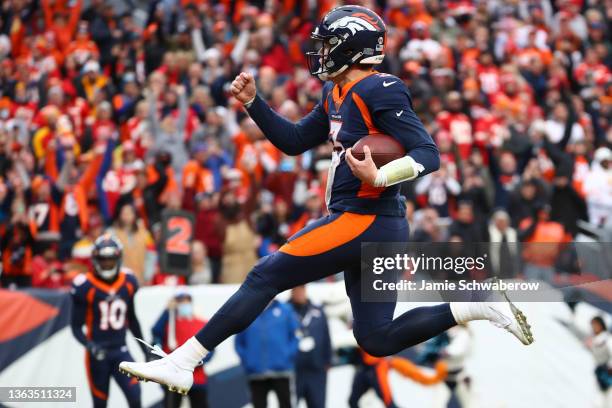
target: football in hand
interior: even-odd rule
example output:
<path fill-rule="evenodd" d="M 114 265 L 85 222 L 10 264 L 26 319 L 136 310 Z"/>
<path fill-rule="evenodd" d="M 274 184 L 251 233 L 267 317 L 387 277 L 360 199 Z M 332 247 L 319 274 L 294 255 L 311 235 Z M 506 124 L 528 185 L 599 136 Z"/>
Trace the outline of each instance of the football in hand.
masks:
<path fill-rule="evenodd" d="M 353 156 L 359 160 L 363 160 L 365 158 L 363 147 L 367 145 L 371 152 L 372 159 L 377 167 L 378 168 L 396 159 L 403 157 L 406 153 L 404 148 L 397 140 L 390 136 L 383 134 L 371 134 L 362 138 L 354 145 L 351 151 Z"/>

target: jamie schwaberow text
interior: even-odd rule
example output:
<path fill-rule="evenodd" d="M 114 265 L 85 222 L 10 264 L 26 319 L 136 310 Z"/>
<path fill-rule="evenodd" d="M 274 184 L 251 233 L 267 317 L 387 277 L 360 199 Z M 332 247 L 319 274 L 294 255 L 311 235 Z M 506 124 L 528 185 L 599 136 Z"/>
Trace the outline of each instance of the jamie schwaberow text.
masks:
<path fill-rule="evenodd" d="M 537 291 L 540 287 L 540 282 L 518 282 L 516 281 L 508 282 L 501 280 L 488 281 L 468 280 L 464 279 L 456 281 L 452 281 L 446 280 L 437 282 L 431 281 L 411 281 L 403 279 L 397 282 L 385 282 L 382 280 L 373 280 L 373 289 L 376 291 L 505 291 Z"/>

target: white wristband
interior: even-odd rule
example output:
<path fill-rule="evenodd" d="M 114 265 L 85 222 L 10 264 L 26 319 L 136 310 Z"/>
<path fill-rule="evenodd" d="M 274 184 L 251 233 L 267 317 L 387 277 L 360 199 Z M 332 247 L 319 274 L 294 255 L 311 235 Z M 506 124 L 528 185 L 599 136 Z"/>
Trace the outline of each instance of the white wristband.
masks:
<path fill-rule="evenodd" d="M 243 104 L 246 109 L 250 108 L 256 98 L 256 94 L 252 99 L 247 102 Z"/>
<path fill-rule="evenodd" d="M 417 178 L 420 173 L 424 170 L 424 166 L 422 164 L 418 163 L 410 156 L 404 156 L 404 157 L 394 160 L 381 167 L 378 171 L 374 184 L 375 187 L 386 187 Z"/>

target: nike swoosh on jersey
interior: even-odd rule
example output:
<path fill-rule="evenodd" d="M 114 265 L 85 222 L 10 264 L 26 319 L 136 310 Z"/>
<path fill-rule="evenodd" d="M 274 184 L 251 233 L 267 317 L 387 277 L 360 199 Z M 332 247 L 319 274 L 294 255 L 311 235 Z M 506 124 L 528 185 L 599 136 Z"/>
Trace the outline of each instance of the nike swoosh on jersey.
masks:
<path fill-rule="evenodd" d="M 396 112 L 396 116 L 399 117 L 402 115 L 403 111 L 404 110 L 400 110 L 402 111 Z"/>
<path fill-rule="evenodd" d="M 397 81 L 388 82 L 384 81 L 383 82 L 383 87 L 387 87 L 397 82 Z"/>

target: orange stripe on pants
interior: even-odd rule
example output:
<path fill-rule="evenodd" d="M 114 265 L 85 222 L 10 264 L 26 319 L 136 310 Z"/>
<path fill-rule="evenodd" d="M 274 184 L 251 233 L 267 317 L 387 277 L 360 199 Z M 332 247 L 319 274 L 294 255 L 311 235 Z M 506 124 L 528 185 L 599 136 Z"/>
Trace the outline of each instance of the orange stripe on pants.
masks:
<path fill-rule="evenodd" d="M 88 382 L 93 395 L 97 398 L 104 400 L 107 400 L 108 398 L 107 394 L 101 391 L 96 388 L 92 378 L 91 372 L 90 359 L 90 354 L 87 350 L 85 353 L 85 359 L 87 375 Z"/>
<path fill-rule="evenodd" d="M 299 256 L 311 256 L 321 254 L 331 250 L 349 242 L 360 235 L 374 222 L 376 215 L 366 215 L 351 213 L 344 213 L 333 221 L 310 231 L 292 240 L 281 247 L 279 251 L 290 255 Z"/>
<path fill-rule="evenodd" d="M 375 368 L 378 384 L 382 395 L 381 396 L 386 407 L 392 403 L 392 395 L 388 379 L 389 366 L 389 362 L 384 359 L 377 364 Z"/>

